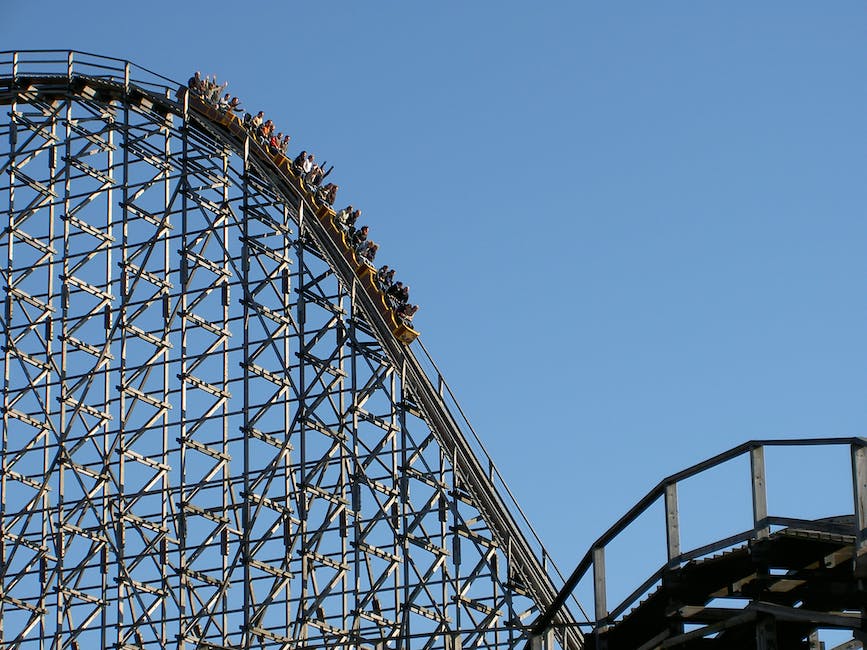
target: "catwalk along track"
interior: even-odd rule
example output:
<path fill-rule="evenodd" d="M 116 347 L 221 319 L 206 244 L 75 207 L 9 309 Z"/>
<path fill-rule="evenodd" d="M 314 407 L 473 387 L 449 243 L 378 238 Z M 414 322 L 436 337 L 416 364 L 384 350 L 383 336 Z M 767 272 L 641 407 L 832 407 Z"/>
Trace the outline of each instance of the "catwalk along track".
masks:
<path fill-rule="evenodd" d="M 828 438 L 816 439 L 750 441 L 664 479 L 592 544 L 552 604 L 534 623 L 536 638 L 557 625 L 555 617 L 560 605 L 585 579 L 593 596 L 595 617 L 584 647 L 597 650 L 639 649 L 644 650 L 771 650 L 776 648 L 812 650 L 856 650 L 866 641 L 867 581 L 867 438 Z M 749 517 L 737 512 L 736 521 L 752 520 L 751 528 L 690 548 L 682 546 L 684 524 L 678 505 L 680 492 L 712 476 L 714 491 L 703 493 L 705 499 L 698 513 L 705 527 L 734 503 L 753 506 Z M 614 573 L 606 563 L 606 550 L 625 545 L 642 557 L 651 555 L 650 549 L 665 548 L 666 562 L 630 593 L 610 607 L 608 575 Z M 839 515 L 814 519 L 796 515 L 816 509 L 816 503 L 788 503 L 794 499 L 778 499 L 777 508 L 788 506 L 795 512 L 775 513 L 769 507 L 769 484 L 778 496 L 790 489 L 793 475 L 823 501 L 821 508 L 845 508 Z M 661 515 L 662 540 L 647 534 L 651 514 Z M 776 473 L 766 472 L 766 455 L 773 455 Z M 830 631 L 837 636 L 833 648 L 821 640 Z M 827 487 L 831 483 L 851 486 L 840 493 Z M 815 459 L 834 460 L 832 465 L 818 463 Z M 811 471 L 804 472 L 803 458 Z M 844 499 L 828 499 L 831 494 Z"/>

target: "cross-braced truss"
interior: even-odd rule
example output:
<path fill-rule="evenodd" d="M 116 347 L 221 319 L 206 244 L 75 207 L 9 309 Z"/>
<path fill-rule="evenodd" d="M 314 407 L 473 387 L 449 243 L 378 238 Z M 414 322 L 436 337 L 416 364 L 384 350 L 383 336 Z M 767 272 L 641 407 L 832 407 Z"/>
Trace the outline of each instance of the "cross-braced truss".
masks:
<path fill-rule="evenodd" d="M 0 130 L 0 209 L 6 220 L 0 243 L 4 303 L 2 339 L 2 472 L 0 476 L 0 646 L 19 648 L 65 648 L 514 647 L 526 641 L 525 625 L 556 591 L 523 550 L 526 543 L 472 469 L 477 462 L 449 429 L 448 412 L 430 398 L 411 354 L 375 324 L 358 284 L 344 274 L 305 211 L 305 199 L 280 184 L 267 166 L 170 98 L 144 92 L 123 75 L 112 81 L 73 74 L 71 53 L 69 74 L 23 76 L 18 60 L 0 90 L 5 113 Z M 580 633 L 560 641 L 570 648 L 580 646 Z"/>

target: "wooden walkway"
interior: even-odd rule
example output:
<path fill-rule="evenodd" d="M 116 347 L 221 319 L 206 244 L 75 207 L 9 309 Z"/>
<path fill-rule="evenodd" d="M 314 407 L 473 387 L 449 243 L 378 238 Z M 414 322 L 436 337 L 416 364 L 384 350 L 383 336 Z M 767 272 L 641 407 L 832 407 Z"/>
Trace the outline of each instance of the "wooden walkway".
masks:
<path fill-rule="evenodd" d="M 837 520 L 823 520 L 819 526 L 824 532 L 799 528 L 788 528 L 708 558 L 693 561 L 664 575 L 661 585 L 614 625 L 586 637 L 587 649 L 637 649 L 666 648 L 689 649 L 820 649 L 815 630 L 833 628 L 857 631 L 862 629 L 861 611 L 865 600 L 864 582 L 855 576 L 853 558 L 854 535 L 844 533 L 852 530 L 852 517 L 842 517 Z M 825 532 L 839 522 L 840 533 Z M 846 644 L 847 649 L 861 646 Z"/>

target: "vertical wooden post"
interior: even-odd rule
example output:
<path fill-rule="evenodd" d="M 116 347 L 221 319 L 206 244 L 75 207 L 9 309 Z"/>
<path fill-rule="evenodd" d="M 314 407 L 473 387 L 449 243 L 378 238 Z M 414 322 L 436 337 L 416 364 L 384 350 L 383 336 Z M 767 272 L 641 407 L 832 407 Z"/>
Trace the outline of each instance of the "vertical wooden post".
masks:
<path fill-rule="evenodd" d="M 867 448 L 862 444 L 853 444 L 851 448 L 853 489 L 855 524 L 855 546 L 854 550 L 855 570 L 856 577 L 861 578 L 867 577 Z"/>
<path fill-rule="evenodd" d="M 673 483 L 665 486 L 665 491 L 664 495 L 665 501 L 666 525 L 667 551 L 668 565 L 672 567 L 674 559 L 680 556 L 679 517 L 677 494 L 677 484 Z"/>
<path fill-rule="evenodd" d="M 595 617 L 598 628 L 599 622 L 607 616 L 607 595 L 605 571 L 605 551 L 604 547 L 593 548 L 592 556 L 593 563 Z"/>
<path fill-rule="evenodd" d="M 595 636 L 597 650 L 608 650 L 607 639 L 603 634 L 607 630 L 607 625 L 599 623 L 608 616 L 607 603 L 607 594 L 605 564 L 605 547 L 598 547 L 593 549 L 592 556 L 593 562 L 595 618 L 594 632 Z"/>
<path fill-rule="evenodd" d="M 776 622 L 774 618 L 770 616 L 760 616 L 756 623 L 756 650 L 778 650 L 776 630 Z"/>
<path fill-rule="evenodd" d="M 770 528 L 767 522 L 767 499 L 764 454 L 764 448 L 760 446 L 751 450 L 750 454 L 754 527 L 756 537 L 760 539 L 768 537 L 770 532 Z"/>

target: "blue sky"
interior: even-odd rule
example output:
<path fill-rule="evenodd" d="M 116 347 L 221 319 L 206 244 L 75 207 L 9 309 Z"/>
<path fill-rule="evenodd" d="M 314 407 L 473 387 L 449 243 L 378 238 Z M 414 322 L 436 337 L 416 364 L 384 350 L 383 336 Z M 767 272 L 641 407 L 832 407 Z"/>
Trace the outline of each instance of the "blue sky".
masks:
<path fill-rule="evenodd" d="M 31 4 L 5 1 L 0 22 L 0 49 L 72 48 L 124 58 L 179 80 L 196 70 L 217 75 L 252 109 L 262 109 L 293 136 L 292 150 L 311 149 L 334 166 L 340 202 L 361 206 L 383 262 L 399 268 L 421 309 L 416 319 L 425 341 L 558 564 L 569 571 L 590 543 L 663 476 L 751 438 L 860 435 L 864 432 L 865 310 L 865 108 L 867 104 L 864 33 L 867 6 L 857 2 L 554 2 L 537 5 L 510 2 L 150 3 L 46 2 Z M 696 494 L 716 500 L 720 486 L 706 486 Z M 779 500 L 798 506 L 786 488 Z"/>

